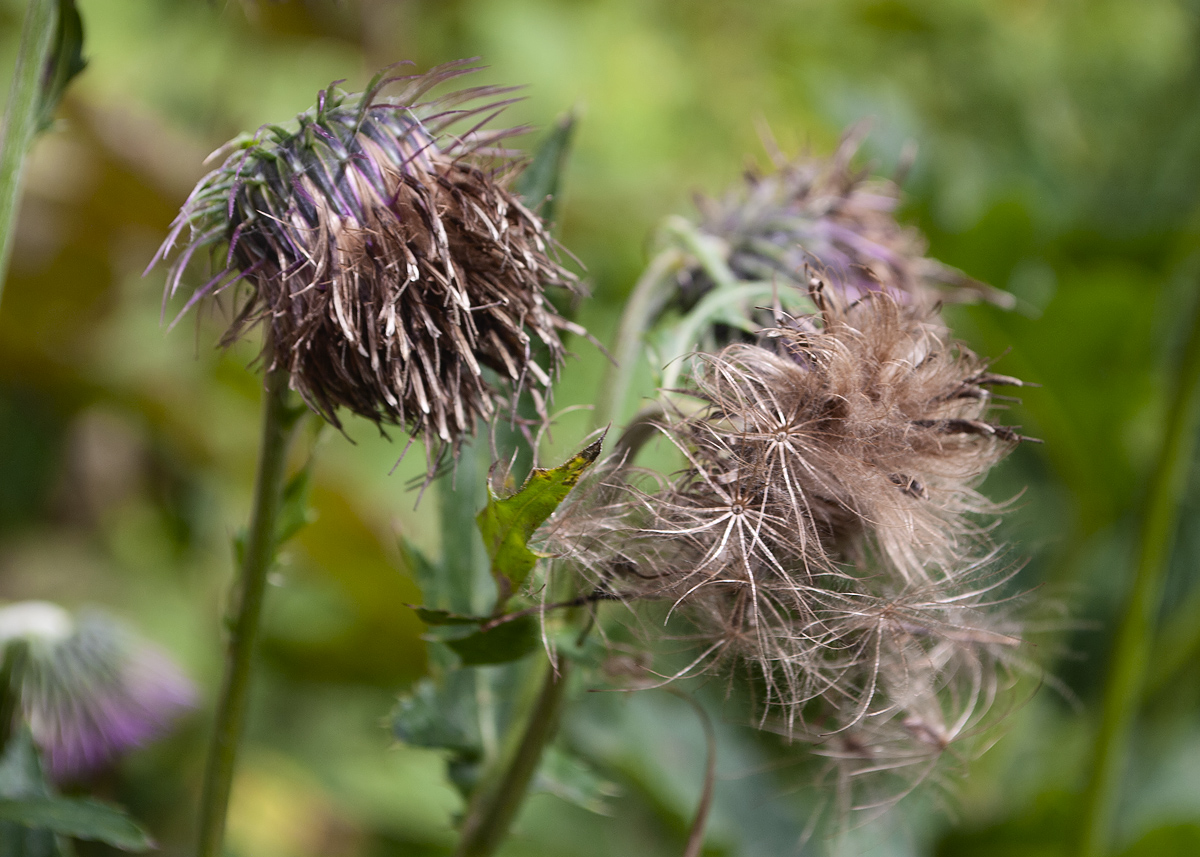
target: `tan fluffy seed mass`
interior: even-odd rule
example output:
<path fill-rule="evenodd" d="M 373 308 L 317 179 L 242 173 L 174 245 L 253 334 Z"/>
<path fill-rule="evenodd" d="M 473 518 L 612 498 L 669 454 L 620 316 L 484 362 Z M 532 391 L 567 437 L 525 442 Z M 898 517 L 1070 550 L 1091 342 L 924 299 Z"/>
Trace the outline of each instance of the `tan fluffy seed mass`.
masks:
<path fill-rule="evenodd" d="M 699 655 L 679 675 L 725 663 L 755 675 L 763 723 L 818 745 L 852 774 L 870 769 L 921 770 L 979 722 L 998 689 L 997 671 L 1019 642 L 1019 626 L 993 604 L 1006 574 L 997 572 L 985 522 L 996 510 L 975 488 L 990 467 L 1022 438 L 989 418 L 995 385 L 1020 383 L 989 372 L 986 363 L 949 339 L 927 310 L 874 292 L 848 307 L 817 291 L 818 315 L 781 324 L 761 345 L 735 345 L 699 358 L 690 392 L 702 405 L 666 421 L 660 428 L 686 459 L 686 467 L 669 479 L 627 480 L 623 533 L 616 539 L 613 476 L 600 493 L 610 553 L 591 541 L 577 554 L 607 590 L 630 602 L 662 601 L 691 624 Z"/>

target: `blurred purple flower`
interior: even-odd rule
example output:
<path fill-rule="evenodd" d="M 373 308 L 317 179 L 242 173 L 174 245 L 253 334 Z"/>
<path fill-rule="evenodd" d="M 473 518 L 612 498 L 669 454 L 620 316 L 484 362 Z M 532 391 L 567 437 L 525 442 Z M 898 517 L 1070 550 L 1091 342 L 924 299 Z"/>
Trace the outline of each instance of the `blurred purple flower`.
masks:
<path fill-rule="evenodd" d="M 161 735 L 178 715 L 196 704 L 196 688 L 168 656 L 112 618 L 92 610 L 74 617 L 57 605 L 32 600 L 0 607 L 0 643 L 24 642 L 28 653 L 19 671 L 18 688 L 20 708 L 43 755 L 50 775 L 57 780 L 71 779 L 100 768 L 125 751 L 143 745 Z"/>

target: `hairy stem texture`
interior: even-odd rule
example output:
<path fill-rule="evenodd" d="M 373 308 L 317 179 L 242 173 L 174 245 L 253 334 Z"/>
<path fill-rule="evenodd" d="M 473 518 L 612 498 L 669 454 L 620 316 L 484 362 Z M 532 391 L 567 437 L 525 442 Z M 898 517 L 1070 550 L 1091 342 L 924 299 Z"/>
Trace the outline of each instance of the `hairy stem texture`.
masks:
<path fill-rule="evenodd" d="M 273 370 L 266 377 L 262 432 L 252 518 L 244 547 L 235 601 L 228 620 L 229 639 L 226 666 L 203 787 L 197 853 L 199 857 L 217 857 L 221 854 L 227 812 L 238 748 L 244 725 L 252 660 L 260 625 L 268 572 L 275 556 L 278 520 L 289 442 L 297 417 L 287 404 L 288 374 L 287 370 Z"/>
<path fill-rule="evenodd" d="M 558 665 L 548 664 L 542 686 L 518 745 L 498 778 L 486 778 L 472 799 L 462 825 L 461 838 L 454 857 L 488 857 L 496 852 L 506 837 L 538 769 L 543 752 L 556 731 L 568 677 L 568 661 L 560 659 Z"/>
<path fill-rule="evenodd" d="M 1142 696 L 1153 638 L 1154 620 L 1160 608 L 1172 543 L 1178 524 L 1180 503 L 1193 459 L 1200 395 L 1200 300 L 1197 301 L 1160 453 L 1146 496 L 1135 577 L 1114 642 L 1103 703 L 1102 716 L 1095 743 L 1091 775 L 1086 789 L 1076 852 L 1079 857 L 1102 857 L 1109 852 L 1121 779 L 1134 719 Z"/>
<path fill-rule="evenodd" d="M 41 78 L 49 57 L 57 24 L 58 10 L 57 0 L 28 0 L 15 71 L 6 108 L 0 148 L 0 296 L 6 279 L 16 222 L 25 158 L 36 130 L 40 104 Z"/>

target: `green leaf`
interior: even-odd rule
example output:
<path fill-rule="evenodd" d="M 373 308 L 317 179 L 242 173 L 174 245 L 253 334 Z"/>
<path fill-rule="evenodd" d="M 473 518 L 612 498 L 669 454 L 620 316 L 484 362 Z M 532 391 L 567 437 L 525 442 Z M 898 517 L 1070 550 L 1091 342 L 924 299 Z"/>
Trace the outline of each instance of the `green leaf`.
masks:
<path fill-rule="evenodd" d="M 537 789 L 554 795 L 591 812 L 602 815 L 610 815 L 612 810 L 608 800 L 620 794 L 620 789 L 616 784 L 602 777 L 591 764 L 578 757 L 552 745 L 544 753 L 535 784 Z"/>
<path fill-rule="evenodd" d="M 521 658 L 535 650 L 540 644 L 538 623 L 533 616 L 523 616 L 516 619 L 502 623 L 492 628 L 457 639 L 444 641 L 446 645 L 458 654 L 464 666 L 472 666 L 507 663 Z"/>
<path fill-rule="evenodd" d="M 1126 850 L 1120 853 L 1120 857 L 1192 857 L 1200 853 L 1200 825 L 1184 823 L 1155 829 L 1148 832 Z"/>
<path fill-rule="evenodd" d="M 44 777 L 39 758 L 28 729 L 22 726 L 14 729 L 5 747 L 3 756 L 0 760 L 0 799 L 9 799 L 33 797 L 49 797 L 53 792 Z"/>
<path fill-rule="evenodd" d="M 577 113 L 573 110 L 559 119 L 554 128 L 535 153 L 532 160 L 517 180 L 515 189 L 529 207 L 539 211 L 542 218 L 548 222 L 553 222 L 561 182 L 577 121 Z"/>
<path fill-rule="evenodd" d="M 28 729 L 22 726 L 13 731 L 5 747 L 3 756 L 0 760 L 0 799 L 44 798 L 51 796 L 51 790 L 43 775 L 39 759 Z M 10 822 L 0 821 L 0 853 L 6 857 L 63 857 L 64 852 L 58 837 L 45 829 L 32 829 Z"/>
<path fill-rule="evenodd" d="M 789 312 L 795 314 L 815 311 L 815 307 L 809 298 L 792 289 L 780 289 L 775 283 L 761 282 L 750 282 L 716 289 L 708 294 L 686 315 L 663 333 L 664 342 L 659 351 L 656 362 L 664 368 L 661 386 L 666 389 L 675 389 L 688 363 L 687 358 L 697 350 L 703 350 L 703 336 L 716 324 L 720 323 L 751 333 L 757 328 L 750 317 L 756 305 L 770 305 L 777 297 Z"/>
<path fill-rule="evenodd" d="M 440 531 L 442 535 L 440 562 L 429 578 L 429 585 L 422 588 L 424 605 L 463 614 L 487 610 L 492 585 L 488 578 L 488 566 L 481 539 L 477 534 L 475 520 L 478 512 L 486 503 L 484 458 L 488 455 L 480 438 L 461 446 L 458 451 L 455 476 L 451 479 L 443 479 L 437 487 Z"/>
<path fill-rule="evenodd" d="M 58 0 L 58 20 L 50 56 L 43 74 L 38 109 L 37 132 L 44 131 L 53 124 L 55 112 L 69 82 L 87 66 L 82 54 L 84 36 L 82 20 L 73 0 Z"/>
<path fill-rule="evenodd" d="M 418 682 L 410 693 L 401 697 L 392 715 L 392 731 L 397 739 L 411 746 L 451 750 L 466 762 L 477 760 L 482 754 L 474 695 L 473 677 L 468 673 L 447 674 L 439 684 L 427 678 Z"/>
<path fill-rule="evenodd" d="M 602 437 L 561 466 L 551 469 L 535 469 L 518 492 L 506 498 L 500 499 L 489 489 L 487 506 L 477 517 L 477 522 L 491 560 L 491 571 L 496 580 L 499 593 L 496 610 L 521 586 L 534 567 L 539 556 L 528 547 L 529 540 L 538 527 L 550 516 L 600 454 L 603 441 Z"/>
<path fill-rule="evenodd" d="M 244 565 L 248 531 L 246 527 L 241 527 L 233 536 L 231 540 L 235 558 L 235 567 L 240 569 Z"/>
<path fill-rule="evenodd" d="M 39 829 L 84 840 L 100 841 L 125 851 L 144 852 L 154 847 L 153 839 L 121 809 L 94 800 L 57 797 L 29 797 L 25 798 L 0 798 L 0 821 L 7 821 L 29 828 Z"/>
<path fill-rule="evenodd" d="M 410 571 L 418 588 L 424 597 L 426 603 L 430 603 L 432 597 L 437 593 L 438 577 L 441 572 L 439 565 L 431 561 L 408 539 L 400 536 L 398 540 L 398 546 L 404 566 Z"/>
<path fill-rule="evenodd" d="M 419 618 L 426 624 L 434 626 L 481 624 L 488 621 L 487 617 L 479 617 L 457 614 L 444 610 L 438 610 L 421 607 L 414 608 Z"/>
<path fill-rule="evenodd" d="M 65 840 L 48 830 L 25 827 L 14 823 L 0 821 L 0 853 L 7 857 L 73 857 L 73 852 Z"/>

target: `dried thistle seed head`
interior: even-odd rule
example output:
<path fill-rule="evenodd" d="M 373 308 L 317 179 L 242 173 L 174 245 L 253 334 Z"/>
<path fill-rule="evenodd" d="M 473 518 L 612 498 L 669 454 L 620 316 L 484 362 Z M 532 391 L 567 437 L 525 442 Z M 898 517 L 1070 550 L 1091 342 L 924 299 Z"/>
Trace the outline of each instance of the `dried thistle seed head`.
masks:
<path fill-rule="evenodd" d="M 988 420 L 991 385 L 1020 383 L 988 372 L 984 363 L 948 337 L 929 309 L 875 292 L 850 305 L 817 291 L 819 313 L 770 331 L 764 345 L 735 345 L 699 358 L 690 391 L 702 404 L 665 420 L 660 428 L 685 458 L 685 467 L 670 478 L 625 478 L 622 522 L 612 513 L 615 479 L 608 480 L 600 507 L 612 548 L 590 542 L 579 553 L 596 584 L 628 601 L 662 600 L 690 623 L 700 656 L 683 673 L 733 661 L 757 674 L 762 716 L 790 735 L 824 743 L 831 733 L 855 732 L 859 744 L 898 745 L 892 733 L 899 728 L 928 757 L 929 735 L 945 735 L 947 745 L 986 708 L 1004 652 L 1019 641 L 1019 628 L 998 620 L 988 606 L 998 580 L 987 573 L 996 550 L 989 543 L 983 518 L 997 510 L 975 490 L 980 478 L 1021 436 Z"/>
<path fill-rule="evenodd" d="M 478 87 L 431 99 L 425 97 L 432 87 L 473 70 L 460 61 L 406 78 L 376 78 L 365 92 L 350 96 L 331 87 L 290 127 L 269 126 L 231 142 L 225 162 L 199 183 L 177 218 L 159 256 L 166 254 L 186 230 L 186 245 L 172 263 L 166 297 L 174 295 L 191 258 L 200 250 L 220 251 L 223 268 L 192 295 L 186 307 L 243 283 L 247 285 L 224 341 L 229 342 L 260 321 L 269 329 L 269 368 L 287 368 L 293 386 L 314 411 L 339 428 L 339 406 L 380 423 L 400 424 L 429 445 L 431 465 L 527 388 L 543 418 L 552 377 L 564 357 L 561 331 L 584 332 L 557 314 L 542 292 L 548 286 L 576 287 L 578 279 L 552 258 L 553 244 L 544 224 L 508 189 L 517 164 L 495 145 L 514 130 L 480 130 L 506 103 L 507 88 Z M 395 80 L 405 84 L 397 98 L 383 98 L 379 90 Z"/>
<path fill-rule="evenodd" d="M 901 300 L 931 306 L 938 302 L 986 300 L 1011 307 L 1011 297 L 925 255 L 927 243 L 917 229 L 899 224 L 895 218 L 900 192 L 894 181 L 869 178 L 867 172 L 851 169 L 851 162 L 865 134 L 864 124 L 849 129 L 833 156 L 827 160 L 805 157 L 787 160 L 778 155 L 773 172 L 746 171 L 744 186 L 718 200 L 699 198 L 701 232 L 721 240 L 729 270 L 740 280 L 772 282 L 806 291 L 811 271 L 817 271 L 850 302 L 874 291 L 886 291 Z M 685 267 L 678 276 L 679 301 L 686 309 L 715 287 L 702 265 Z M 758 320 L 764 328 L 772 324 L 766 315 Z"/>
<path fill-rule="evenodd" d="M 987 542 L 979 516 L 997 511 L 975 488 L 980 480 L 1021 438 L 1014 429 L 990 422 L 991 386 L 1021 382 L 988 372 L 987 365 L 959 343 L 951 342 L 928 308 L 901 304 L 879 291 L 847 306 L 836 293 L 821 289 L 813 293 L 821 312 L 766 333 L 774 348 L 738 344 L 700 361 L 694 381 L 697 394 L 710 405 L 698 420 L 701 430 L 720 440 L 741 472 L 758 481 L 794 521 L 808 520 L 826 555 L 837 561 L 857 561 L 872 554 L 907 581 L 921 582 L 970 562 Z"/>
<path fill-rule="evenodd" d="M 195 705 L 195 686 L 167 656 L 106 615 L 91 610 L 74 617 L 59 606 L 45 602 L 19 602 L 0 608 L 0 644 L 7 657 L 14 657 L 13 642 L 23 643 L 25 653 L 18 667 L 17 691 L 21 710 L 34 739 L 43 752 L 49 772 L 56 780 L 68 779 L 99 768 L 119 754 L 156 738 L 183 712 Z"/>
<path fill-rule="evenodd" d="M 771 725 L 814 744 L 814 752 L 832 760 L 829 770 L 836 773 L 837 811 L 843 818 L 852 811 L 884 811 L 926 779 L 940 780 L 947 760 L 960 765 L 988 747 L 1006 708 L 994 704 L 1012 683 L 1012 667 L 1020 667 L 1021 627 L 994 604 L 998 579 L 972 578 L 976 591 L 967 591 L 964 580 L 957 589 L 937 592 L 937 604 L 927 600 L 928 593 L 910 592 L 881 611 L 863 612 L 863 643 L 872 652 L 847 679 L 870 691 L 858 694 L 869 706 L 837 706 L 837 698 L 821 698 L 803 736 L 776 723 Z M 950 602 L 954 590 L 961 600 Z"/>

